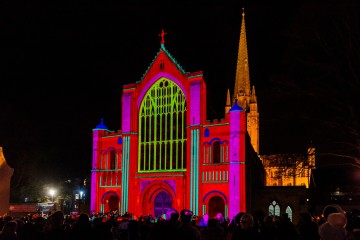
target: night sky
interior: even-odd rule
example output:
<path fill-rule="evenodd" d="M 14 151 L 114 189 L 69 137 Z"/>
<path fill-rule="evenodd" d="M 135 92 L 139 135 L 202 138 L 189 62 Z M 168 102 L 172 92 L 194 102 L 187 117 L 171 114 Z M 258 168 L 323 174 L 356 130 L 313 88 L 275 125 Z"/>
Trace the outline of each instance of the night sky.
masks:
<path fill-rule="evenodd" d="M 227 88 L 233 92 L 241 17 L 241 8 L 245 7 L 248 50 L 251 84 L 256 86 L 260 116 L 260 154 L 304 152 L 311 141 L 316 148 L 320 165 L 353 164 L 359 156 L 360 116 L 358 100 L 360 89 L 359 5 L 351 1 L 289 1 L 285 6 L 283 1 L 230 1 L 225 4 L 220 1 L 178 2 L 176 7 L 164 3 L 152 4 L 148 2 L 132 4 L 116 1 L 13 1 L 7 0 L 0 3 L 0 135 L 0 145 L 8 162 L 15 170 L 15 178 L 27 174 L 44 181 L 60 181 L 68 178 L 89 176 L 91 167 L 92 130 L 104 117 L 104 122 L 111 131 L 121 129 L 121 97 L 122 85 L 139 81 L 160 48 L 160 33 L 163 28 L 167 34 L 165 38 L 165 47 L 187 72 L 202 70 L 207 84 L 208 100 L 208 119 L 223 118 Z"/>

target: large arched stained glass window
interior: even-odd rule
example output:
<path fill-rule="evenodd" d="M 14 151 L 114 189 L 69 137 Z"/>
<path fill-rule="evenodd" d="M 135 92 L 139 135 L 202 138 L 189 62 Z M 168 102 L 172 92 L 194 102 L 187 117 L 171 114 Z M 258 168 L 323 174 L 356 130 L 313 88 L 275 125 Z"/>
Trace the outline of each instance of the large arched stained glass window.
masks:
<path fill-rule="evenodd" d="M 147 92 L 141 104 L 139 114 L 139 148 L 138 171 L 164 171 L 185 170 L 186 156 L 186 100 L 182 91 L 178 85 L 166 78 L 162 78 L 155 83 Z"/>

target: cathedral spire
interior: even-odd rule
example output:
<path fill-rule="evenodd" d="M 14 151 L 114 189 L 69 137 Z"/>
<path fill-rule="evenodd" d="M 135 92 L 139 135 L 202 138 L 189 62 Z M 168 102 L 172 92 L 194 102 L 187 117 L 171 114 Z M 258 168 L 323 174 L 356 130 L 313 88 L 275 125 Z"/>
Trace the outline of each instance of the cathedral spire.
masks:
<path fill-rule="evenodd" d="M 250 79 L 249 75 L 248 56 L 246 36 L 245 21 L 245 16 L 244 7 L 242 10 L 242 18 L 240 35 L 238 53 L 236 73 L 235 82 L 234 94 L 233 99 L 241 96 L 245 97 L 249 97 L 250 95 Z M 243 108 L 247 109 L 247 102 L 245 101 L 239 101 Z"/>

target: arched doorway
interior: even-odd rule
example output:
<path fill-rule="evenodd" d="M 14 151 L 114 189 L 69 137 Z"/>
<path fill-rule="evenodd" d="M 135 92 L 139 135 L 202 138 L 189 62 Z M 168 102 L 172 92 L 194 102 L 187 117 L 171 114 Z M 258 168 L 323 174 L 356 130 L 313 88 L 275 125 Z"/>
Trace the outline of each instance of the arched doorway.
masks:
<path fill-rule="evenodd" d="M 221 197 L 217 196 L 212 196 L 209 201 L 208 206 L 209 211 L 208 212 L 209 218 L 212 218 L 216 216 L 216 214 L 221 213 L 224 217 L 225 215 L 225 203 L 223 199 Z"/>
<path fill-rule="evenodd" d="M 172 209 L 172 199 L 170 195 L 166 192 L 162 191 L 156 195 L 154 202 L 154 217 L 159 217 L 166 213 L 171 207 Z"/>
<path fill-rule="evenodd" d="M 113 194 L 110 194 L 106 196 L 104 200 L 104 213 L 116 210 L 119 210 L 119 200 L 118 196 Z"/>
<path fill-rule="evenodd" d="M 117 196 L 112 195 L 112 196 L 109 197 L 109 207 L 110 211 L 114 210 L 118 210 L 119 206 L 119 200 Z"/>

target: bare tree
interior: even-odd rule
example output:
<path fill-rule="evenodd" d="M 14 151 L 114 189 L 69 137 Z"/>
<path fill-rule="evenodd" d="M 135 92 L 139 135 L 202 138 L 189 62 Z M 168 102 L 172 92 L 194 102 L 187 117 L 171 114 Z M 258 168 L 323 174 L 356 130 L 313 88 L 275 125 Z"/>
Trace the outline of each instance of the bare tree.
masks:
<path fill-rule="evenodd" d="M 351 1 L 338 1 L 333 3 L 329 2 L 316 5 L 316 3 L 304 3 L 290 28 L 287 32 L 288 43 L 280 73 L 272 79 L 273 86 L 277 86 L 274 90 L 280 96 L 278 100 L 283 102 L 282 111 L 285 115 L 287 108 L 298 108 L 296 112 L 298 120 L 302 125 L 294 126 L 299 128 L 299 132 L 304 131 L 315 144 L 317 151 L 317 163 L 323 164 L 348 163 L 360 164 L 360 103 L 359 99 L 360 89 L 360 14 L 360 5 Z"/>

